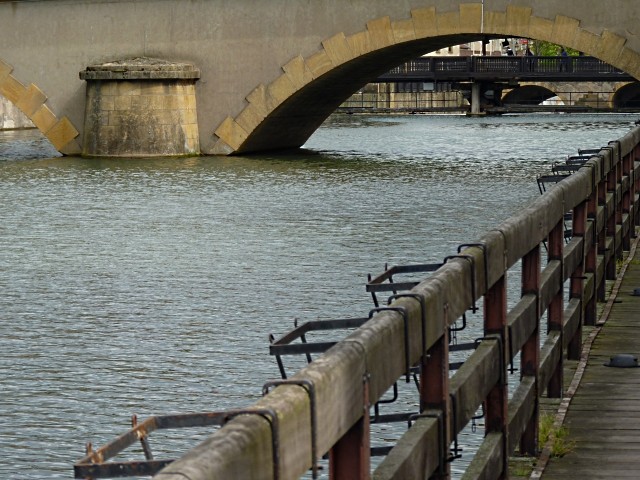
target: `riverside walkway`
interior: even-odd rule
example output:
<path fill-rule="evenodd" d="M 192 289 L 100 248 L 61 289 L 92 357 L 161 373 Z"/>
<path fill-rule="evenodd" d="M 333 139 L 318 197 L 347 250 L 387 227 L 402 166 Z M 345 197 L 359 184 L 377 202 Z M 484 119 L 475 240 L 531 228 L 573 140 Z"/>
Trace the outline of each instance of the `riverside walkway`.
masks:
<path fill-rule="evenodd" d="M 640 255 L 637 251 L 638 240 L 635 240 L 632 249 L 623 266 L 619 279 L 614 286 L 608 302 L 598 323 L 585 342 L 582 356 L 572 382 L 567 391 L 556 417 L 556 424 L 562 422 L 568 429 L 567 443 L 572 446 L 571 451 L 563 457 L 549 457 L 549 451 L 544 448 L 540 463 L 531 478 L 556 479 L 591 479 L 638 478 L 640 468 L 640 368 L 613 368 L 606 366 L 615 355 L 630 354 L 636 357 L 640 351 L 640 296 L 633 293 L 640 285 Z"/>

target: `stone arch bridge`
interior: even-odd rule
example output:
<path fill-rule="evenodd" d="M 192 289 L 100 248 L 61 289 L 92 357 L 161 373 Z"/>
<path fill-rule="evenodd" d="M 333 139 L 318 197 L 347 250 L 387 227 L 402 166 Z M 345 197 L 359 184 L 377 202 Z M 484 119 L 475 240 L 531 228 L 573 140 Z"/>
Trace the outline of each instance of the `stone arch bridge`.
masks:
<path fill-rule="evenodd" d="M 558 3 L 545 0 L 490 0 L 472 1 L 426 0 L 273 0 L 264 3 L 253 0 L 80 0 L 0 1 L 0 93 L 21 109 L 61 152 L 69 154 L 87 153 L 87 82 L 78 77 L 89 66 L 139 57 L 189 63 L 199 74 L 191 76 L 195 83 L 195 101 L 185 102 L 198 124 L 188 134 L 196 138 L 199 152 L 210 154 L 235 154 L 301 146 L 318 127 L 352 92 L 392 67 L 429 51 L 485 38 L 526 37 L 558 43 L 596 57 L 640 79 L 640 10 L 631 0 L 566 0 Z"/>
<path fill-rule="evenodd" d="M 640 84 L 636 82 L 584 82 L 580 83 L 568 82 L 521 82 L 519 86 L 503 93 L 502 104 L 529 104 L 536 105 L 555 97 L 559 98 L 562 104 L 570 106 L 583 105 L 604 110 L 610 109 L 620 111 L 627 109 L 637 110 L 638 102 L 640 98 Z"/>

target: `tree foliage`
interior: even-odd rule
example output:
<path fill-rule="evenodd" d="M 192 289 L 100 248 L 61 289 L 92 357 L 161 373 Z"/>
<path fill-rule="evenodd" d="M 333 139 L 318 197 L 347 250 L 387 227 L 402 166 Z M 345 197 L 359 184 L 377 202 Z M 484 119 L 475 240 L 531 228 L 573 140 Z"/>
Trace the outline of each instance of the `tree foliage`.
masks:
<path fill-rule="evenodd" d="M 538 40 L 532 40 L 532 50 L 534 55 L 541 56 L 559 56 L 562 48 L 562 46 L 549 42 Z M 566 48 L 569 55 L 573 55 L 575 56 L 579 55 L 579 51 L 568 48 Z"/>

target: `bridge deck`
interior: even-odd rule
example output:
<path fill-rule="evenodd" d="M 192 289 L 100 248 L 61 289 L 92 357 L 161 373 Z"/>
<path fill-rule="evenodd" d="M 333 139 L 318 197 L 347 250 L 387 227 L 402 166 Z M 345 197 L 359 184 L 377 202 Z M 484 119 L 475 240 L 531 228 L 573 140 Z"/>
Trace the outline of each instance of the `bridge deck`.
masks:
<path fill-rule="evenodd" d="M 569 429 L 568 441 L 575 445 L 571 452 L 561 458 L 550 458 L 542 476 L 544 480 L 577 478 L 586 479 L 638 478 L 640 470 L 640 368 L 612 368 L 603 365 L 615 354 L 640 354 L 640 296 L 632 296 L 634 289 L 640 287 L 640 254 L 636 254 L 629 263 L 614 304 L 606 321 L 593 342 L 590 355 L 580 383 L 571 401 L 564 423 Z"/>

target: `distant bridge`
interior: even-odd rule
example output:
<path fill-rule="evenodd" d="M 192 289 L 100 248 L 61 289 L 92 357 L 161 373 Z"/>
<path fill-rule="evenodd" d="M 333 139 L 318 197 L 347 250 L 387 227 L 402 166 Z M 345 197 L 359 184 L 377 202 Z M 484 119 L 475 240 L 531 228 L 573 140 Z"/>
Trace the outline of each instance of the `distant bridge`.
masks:
<path fill-rule="evenodd" d="M 635 81 L 634 77 L 594 57 L 588 56 L 549 57 L 549 56 L 429 56 L 415 59 L 398 66 L 377 78 L 374 82 L 451 82 L 484 80 L 495 81 L 551 81 L 574 82 L 597 81 Z"/>

